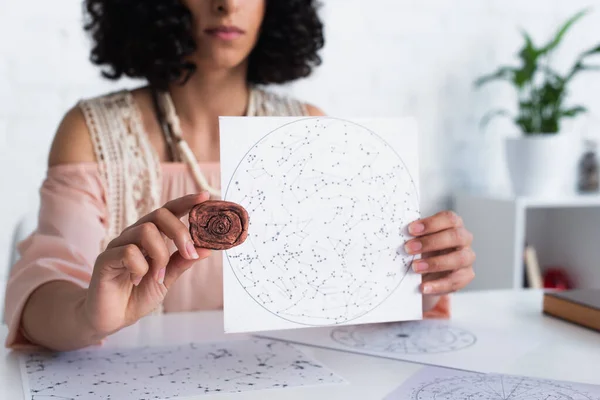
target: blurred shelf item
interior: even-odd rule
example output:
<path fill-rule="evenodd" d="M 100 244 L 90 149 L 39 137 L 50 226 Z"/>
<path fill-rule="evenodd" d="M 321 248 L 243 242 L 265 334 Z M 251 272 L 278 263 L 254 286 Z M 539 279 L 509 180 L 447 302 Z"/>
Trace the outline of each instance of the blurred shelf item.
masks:
<path fill-rule="evenodd" d="M 572 279 L 570 277 L 567 270 L 565 268 L 557 267 L 547 267 L 544 274 L 544 282 L 543 284 L 545 289 L 553 289 L 559 291 L 569 290 L 573 289 Z"/>
<path fill-rule="evenodd" d="M 530 245 L 526 245 L 524 250 L 525 272 L 526 272 L 527 284 L 523 286 L 528 288 L 539 289 L 543 288 L 544 285 L 542 277 L 542 273 L 540 267 L 536 251 L 534 247 Z"/>

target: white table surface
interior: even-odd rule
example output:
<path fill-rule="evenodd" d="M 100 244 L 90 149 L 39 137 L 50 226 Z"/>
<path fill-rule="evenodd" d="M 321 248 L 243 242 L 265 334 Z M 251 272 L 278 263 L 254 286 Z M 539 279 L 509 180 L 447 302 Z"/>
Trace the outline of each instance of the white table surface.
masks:
<path fill-rule="evenodd" d="M 524 335 L 539 338 L 540 345 L 500 372 L 530 376 L 595 384 L 600 384 L 600 334 L 568 323 L 545 316 L 541 313 L 542 293 L 538 291 L 491 291 L 487 292 L 465 292 L 453 296 L 453 319 L 464 325 L 472 321 L 485 321 L 489 326 L 520 331 Z M 232 395 L 199 396 L 199 399 L 221 399 L 225 398 L 248 399 L 282 398 L 289 399 L 381 399 L 423 366 L 417 364 L 304 346 L 298 346 L 311 356 L 346 379 L 350 384 L 262 391 L 253 391 Z M 118 333 L 109 339 L 106 345 L 122 347 L 173 344 L 194 341 L 223 340 L 221 312 L 204 312 L 200 313 L 183 313 L 146 317 L 137 324 Z M 20 400 L 24 398 L 16 353 L 3 348 L 0 352 L 0 399 Z M 0 340 L 4 343 L 7 329 L 3 324 L 0 328 Z M 229 335 L 233 339 L 241 339 L 243 335 Z"/>

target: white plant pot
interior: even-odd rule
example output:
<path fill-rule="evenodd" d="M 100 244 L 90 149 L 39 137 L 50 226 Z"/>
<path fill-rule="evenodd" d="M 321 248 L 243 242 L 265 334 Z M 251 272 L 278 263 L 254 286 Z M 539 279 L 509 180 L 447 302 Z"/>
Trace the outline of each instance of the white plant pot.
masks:
<path fill-rule="evenodd" d="M 565 132 L 560 134 L 536 135 L 530 135 L 506 139 L 506 154 L 508 171 L 515 195 L 520 196 L 543 197 L 554 197 L 573 193 L 572 183 L 576 170 L 574 166 L 576 158 L 576 151 L 573 143 L 578 140 Z"/>

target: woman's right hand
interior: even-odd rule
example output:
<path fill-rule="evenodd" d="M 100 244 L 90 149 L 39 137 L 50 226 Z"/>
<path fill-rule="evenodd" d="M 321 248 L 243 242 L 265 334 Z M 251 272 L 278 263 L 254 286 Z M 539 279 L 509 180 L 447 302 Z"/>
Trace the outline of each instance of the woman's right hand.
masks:
<path fill-rule="evenodd" d="M 122 232 L 120 236 L 111 241 L 104 252 L 99 255 L 96 261 L 84 305 L 84 312 L 92 330 L 100 337 L 105 337 L 135 322 L 158 307 L 165 297 L 168 290 L 181 274 L 188 269 L 197 261 L 210 256 L 211 250 L 195 248 L 188 229 L 180 219 L 196 205 L 209 199 L 208 193 L 203 193 L 179 198 L 150 213 Z M 178 250 L 170 255 L 165 237 L 173 241 Z"/>

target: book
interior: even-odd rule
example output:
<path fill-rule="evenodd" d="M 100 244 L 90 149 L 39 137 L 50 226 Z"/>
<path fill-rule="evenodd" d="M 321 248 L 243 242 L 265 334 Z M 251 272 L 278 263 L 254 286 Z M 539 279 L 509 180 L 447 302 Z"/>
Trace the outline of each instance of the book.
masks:
<path fill-rule="evenodd" d="M 574 290 L 548 292 L 544 293 L 543 306 L 543 313 L 578 325 L 580 325 L 600 332 L 600 289 L 576 289 Z"/>
<path fill-rule="evenodd" d="M 530 245 L 526 245 L 524 252 L 525 265 L 526 277 L 526 281 L 529 288 L 539 289 L 543 288 L 543 283 L 541 270 L 538 259 L 537 253 L 534 247 Z"/>

